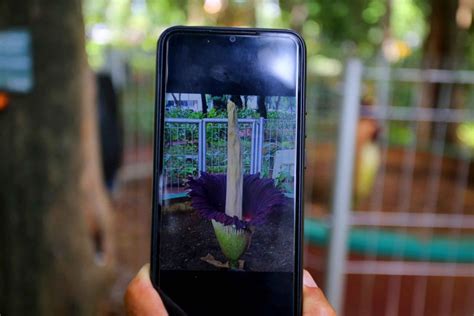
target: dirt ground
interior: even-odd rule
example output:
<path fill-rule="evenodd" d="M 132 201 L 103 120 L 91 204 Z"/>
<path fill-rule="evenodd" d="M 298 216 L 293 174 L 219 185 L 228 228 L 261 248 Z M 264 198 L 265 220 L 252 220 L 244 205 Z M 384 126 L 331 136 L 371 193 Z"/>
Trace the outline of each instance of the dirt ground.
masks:
<path fill-rule="evenodd" d="M 210 221 L 202 219 L 195 211 L 175 211 L 163 213 L 163 226 L 168 228 L 162 236 L 162 254 L 161 258 L 164 269 L 177 270 L 217 270 L 218 268 L 202 260 L 208 253 L 223 263 L 227 261 L 220 249 Z M 249 248 L 241 258 L 245 262 L 244 270 L 261 272 L 276 271 L 292 271 L 293 265 L 293 211 L 289 208 L 281 211 L 272 213 L 265 225 L 256 227 L 252 235 Z"/>

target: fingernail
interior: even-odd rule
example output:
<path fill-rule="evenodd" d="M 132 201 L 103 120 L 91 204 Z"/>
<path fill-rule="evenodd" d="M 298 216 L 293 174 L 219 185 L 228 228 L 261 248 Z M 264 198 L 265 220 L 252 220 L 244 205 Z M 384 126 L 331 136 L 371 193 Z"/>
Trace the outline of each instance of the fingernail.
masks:
<path fill-rule="evenodd" d="M 316 283 L 308 271 L 304 270 L 303 278 L 303 282 L 304 286 L 315 288 L 317 288 L 318 287 Z"/>
<path fill-rule="evenodd" d="M 138 278 L 143 279 L 149 279 L 150 277 L 149 268 L 149 264 L 145 264 L 139 271 L 137 275 Z"/>

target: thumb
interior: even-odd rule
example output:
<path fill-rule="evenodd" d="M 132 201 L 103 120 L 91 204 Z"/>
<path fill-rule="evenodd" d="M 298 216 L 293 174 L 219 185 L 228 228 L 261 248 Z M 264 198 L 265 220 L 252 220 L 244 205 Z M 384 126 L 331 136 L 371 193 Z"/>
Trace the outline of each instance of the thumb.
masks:
<path fill-rule="evenodd" d="M 149 264 L 144 265 L 128 286 L 124 298 L 127 316 L 145 316 L 150 315 L 167 316 L 168 314 L 159 295 L 154 288 L 150 279 Z"/>
<path fill-rule="evenodd" d="M 303 277 L 303 316 L 336 316 L 335 312 L 325 297 L 322 291 L 317 287 L 316 283 L 308 271 L 304 270 Z"/>

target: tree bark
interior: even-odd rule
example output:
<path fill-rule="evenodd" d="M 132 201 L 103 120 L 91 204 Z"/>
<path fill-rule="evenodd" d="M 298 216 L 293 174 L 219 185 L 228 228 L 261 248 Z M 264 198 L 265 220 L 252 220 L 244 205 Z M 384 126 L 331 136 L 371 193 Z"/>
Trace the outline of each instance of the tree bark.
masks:
<path fill-rule="evenodd" d="M 88 69 L 85 55 L 84 30 L 81 1 L 75 0 L 48 1 L 44 0 L 5 0 L 0 3 L 0 29 L 12 27 L 25 27 L 31 32 L 34 79 L 34 87 L 30 93 L 11 95 L 10 107 L 0 114 L 0 155 L 2 159 L 0 166 L 0 240 L 2 252 L 0 263 L 0 313 L 7 315 L 94 315 L 111 279 L 112 247 L 109 241 L 111 228 L 110 207 L 101 178 L 92 76 Z M 101 249 L 105 251 L 99 263 L 96 258 L 91 234 L 101 236 Z"/>

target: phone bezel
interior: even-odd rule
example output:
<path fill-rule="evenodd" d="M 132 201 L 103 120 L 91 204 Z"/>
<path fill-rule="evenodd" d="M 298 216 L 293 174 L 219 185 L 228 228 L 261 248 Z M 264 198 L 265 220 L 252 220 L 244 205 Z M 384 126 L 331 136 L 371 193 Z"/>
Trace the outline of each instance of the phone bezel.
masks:
<path fill-rule="evenodd" d="M 164 111 L 166 63 L 165 58 L 167 51 L 167 42 L 172 34 L 179 33 L 210 34 L 223 34 L 231 36 L 248 35 L 257 36 L 261 34 L 285 34 L 292 37 L 298 46 L 299 57 L 298 78 L 298 103 L 296 159 L 295 216 L 295 276 L 294 280 L 295 300 L 295 315 L 301 315 L 302 301 L 302 256 L 303 216 L 303 190 L 305 162 L 305 128 L 306 106 L 305 101 L 306 79 L 306 47 L 303 38 L 297 33 L 291 30 L 279 29 L 221 27 L 206 27 L 174 26 L 165 30 L 158 39 L 157 48 L 155 103 L 154 128 L 153 186 L 152 191 L 151 263 L 150 276 L 155 289 L 159 289 L 159 255 L 158 251 L 160 239 L 160 226 L 161 206 L 159 202 L 161 183 L 163 146 L 162 137 L 164 133 Z"/>

